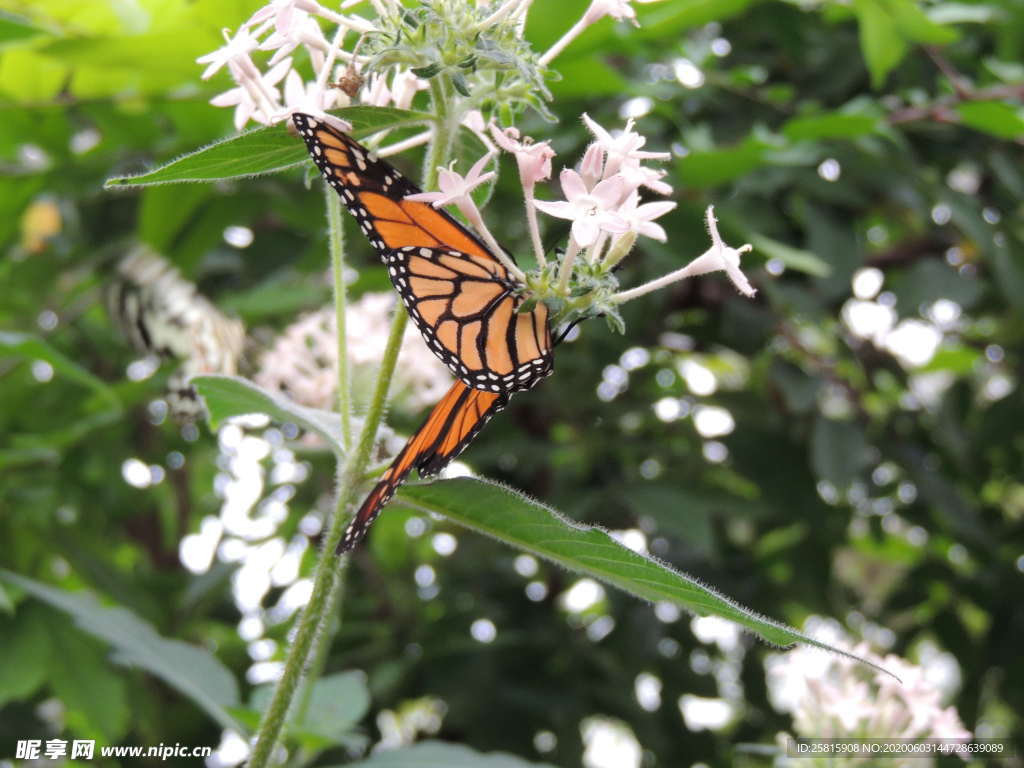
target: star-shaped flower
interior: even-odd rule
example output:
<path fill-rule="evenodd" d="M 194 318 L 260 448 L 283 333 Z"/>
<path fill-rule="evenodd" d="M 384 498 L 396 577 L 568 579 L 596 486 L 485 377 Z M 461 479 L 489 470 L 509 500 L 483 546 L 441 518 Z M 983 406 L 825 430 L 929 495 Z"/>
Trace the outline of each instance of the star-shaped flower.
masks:
<path fill-rule="evenodd" d="M 625 184 L 621 177 L 615 176 L 602 181 L 589 190 L 578 172 L 565 168 L 560 175 L 560 181 L 566 200 L 553 202 L 535 201 L 534 205 L 543 212 L 556 217 L 572 221 L 572 235 L 580 247 L 584 248 L 594 243 L 601 231 L 620 234 L 629 230 L 627 222 L 615 210 L 620 203 L 625 192 Z"/>

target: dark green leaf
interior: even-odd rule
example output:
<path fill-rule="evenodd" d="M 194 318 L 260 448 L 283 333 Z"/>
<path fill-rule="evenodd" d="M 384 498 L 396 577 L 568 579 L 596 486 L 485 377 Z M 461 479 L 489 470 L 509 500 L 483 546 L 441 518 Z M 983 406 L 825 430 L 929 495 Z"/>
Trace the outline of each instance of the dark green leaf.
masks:
<path fill-rule="evenodd" d="M 336 742 L 364 717 L 369 708 L 370 700 L 366 684 L 366 675 L 361 672 L 350 671 L 327 676 L 314 683 L 304 718 L 292 726 L 297 730 L 313 734 Z"/>
<path fill-rule="evenodd" d="M 34 25 L 27 20 L 4 11 L 0 11 L 0 47 L 6 47 L 24 40 L 31 39 L 46 34 L 45 30 Z"/>
<path fill-rule="evenodd" d="M 0 664 L 0 707 L 12 700 L 20 700 L 32 694 L 48 677 L 51 658 L 51 646 L 49 630 L 41 611 L 46 610 L 35 604 L 24 604 L 15 617 L 0 618 L 0 645 L 7 659 L 17 659 L 17 663 Z"/>
<path fill-rule="evenodd" d="M 880 122 L 877 117 L 869 115 L 834 113 L 797 117 L 790 120 L 782 126 L 782 132 L 785 137 L 793 141 L 827 139 L 848 139 L 871 134 L 878 129 Z"/>
<path fill-rule="evenodd" d="M 1008 140 L 1024 137 L 1024 108 L 997 101 L 974 101 L 959 104 L 956 108 L 962 123 L 977 130 Z"/>
<path fill-rule="evenodd" d="M 397 499 L 404 505 L 422 512 L 440 514 L 464 526 L 573 571 L 588 575 L 647 601 L 668 601 L 696 615 L 715 615 L 738 624 L 770 643 L 782 646 L 805 643 L 836 651 L 788 627 L 758 615 L 692 578 L 660 562 L 628 549 L 600 528 L 582 526 L 572 522 L 545 506 L 521 494 L 489 481 L 465 478 L 406 486 L 397 493 Z"/>
<path fill-rule="evenodd" d="M 70 615 L 82 630 L 109 644 L 115 651 L 112 660 L 121 665 L 142 668 L 155 675 L 187 697 L 225 728 L 240 727 L 226 710 L 239 704 L 238 686 L 230 671 L 207 650 L 176 640 L 167 639 L 156 633 L 152 626 L 124 608 L 103 606 L 93 595 L 85 591 L 71 592 L 49 586 L 0 568 L 0 577 L 21 588 L 35 597 Z"/>
<path fill-rule="evenodd" d="M 54 693 L 66 707 L 66 718 L 72 731 L 115 744 L 124 734 L 129 724 L 130 710 L 124 678 L 110 674 L 109 666 L 102 660 L 102 648 L 93 641 L 86 642 L 74 631 L 66 631 L 62 623 L 51 616 L 48 622 L 53 649 L 50 661 L 50 682 Z"/>
<path fill-rule="evenodd" d="M 752 136 L 735 147 L 693 151 L 676 161 L 677 173 L 687 186 L 702 188 L 716 186 L 744 176 L 767 162 L 766 155 L 772 146 Z"/>
<path fill-rule="evenodd" d="M 803 249 L 795 248 L 765 236 L 756 233 L 749 235 L 749 240 L 754 249 L 755 253 L 768 259 L 777 259 L 790 269 L 817 277 L 827 277 L 831 272 L 831 266 L 813 253 Z"/>
<path fill-rule="evenodd" d="M 831 483 L 840 490 L 847 488 L 859 474 L 867 459 L 867 442 L 863 430 L 855 423 L 820 417 L 816 421 L 811 441 L 811 465 L 819 478 Z"/>
<path fill-rule="evenodd" d="M 53 368 L 56 374 L 92 390 L 120 410 L 120 400 L 111 388 L 103 381 L 56 349 L 47 342 L 35 336 L 16 332 L 0 331 L 0 355 L 10 355 L 32 360 L 40 360 L 48 362 Z"/>
<path fill-rule="evenodd" d="M 302 141 L 289 133 L 283 125 L 256 129 L 218 142 L 189 154 L 153 170 L 136 176 L 110 178 L 106 183 L 107 187 L 118 187 L 187 182 L 205 182 L 282 172 L 307 161 L 308 154 Z M 421 113 L 384 107 L 350 107 L 333 113 L 352 124 L 354 137 L 359 138 L 386 128 L 397 128 L 429 122 L 431 116 Z"/>
<path fill-rule="evenodd" d="M 335 413 L 313 409 L 295 403 L 279 393 L 268 391 L 245 379 L 227 376 L 197 376 L 190 381 L 206 403 L 211 428 L 216 429 L 227 419 L 236 416 L 258 413 L 266 414 L 281 422 L 292 423 L 319 434 L 340 454 L 343 450 L 340 416 Z"/>

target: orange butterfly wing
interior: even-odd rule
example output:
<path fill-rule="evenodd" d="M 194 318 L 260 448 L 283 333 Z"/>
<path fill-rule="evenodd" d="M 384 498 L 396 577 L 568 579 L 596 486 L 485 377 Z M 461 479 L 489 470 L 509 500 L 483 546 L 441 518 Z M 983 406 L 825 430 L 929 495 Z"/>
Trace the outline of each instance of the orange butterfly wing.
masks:
<path fill-rule="evenodd" d="M 364 501 L 353 520 L 346 530 L 336 550 L 338 554 L 351 550 L 366 536 L 368 529 L 408 474 L 415 468 L 423 475 L 433 475 L 440 471 L 470 443 L 491 416 L 504 408 L 508 401 L 508 396 L 471 388 L 457 380 L 448 392 L 434 408 L 423 425 L 409 440 Z"/>
<path fill-rule="evenodd" d="M 547 307 L 540 302 L 529 312 L 517 312 L 523 300 L 517 291 L 520 287 L 482 242 L 443 210 L 434 209 L 430 204 L 405 200 L 406 196 L 420 191 L 411 181 L 353 139 L 318 118 L 296 112 L 293 119 L 322 175 L 334 187 L 388 268 L 389 276 L 430 348 L 460 380 L 475 388 L 507 393 L 530 389 L 553 369 Z"/>

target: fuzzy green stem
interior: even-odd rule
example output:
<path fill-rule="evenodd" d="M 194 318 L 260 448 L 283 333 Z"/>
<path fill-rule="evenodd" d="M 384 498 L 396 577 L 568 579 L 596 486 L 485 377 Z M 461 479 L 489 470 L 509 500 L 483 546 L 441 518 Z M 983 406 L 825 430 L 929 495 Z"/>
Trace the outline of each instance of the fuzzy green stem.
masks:
<path fill-rule="evenodd" d="M 423 186 L 427 191 L 437 188 L 438 170 L 450 157 L 455 134 L 458 127 L 457 111 L 449 111 L 450 97 L 452 88 L 442 74 L 429 80 L 432 102 L 435 118 L 433 128 L 433 136 L 425 154 L 423 176 Z"/>
<path fill-rule="evenodd" d="M 335 594 L 341 584 L 339 563 L 334 553 L 348 522 L 347 509 L 355 500 L 383 416 L 387 395 L 396 364 L 408 316 L 401 308 L 395 313 L 372 401 L 355 451 L 348 456 L 340 473 L 337 508 L 324 541 L 314 575 L 314 585 L 309 602 L 303 612 L 281 677 L 260 727 L 248 768 L 266 768 L 287 718 L 288 711 L 294 698 L 305 667 L 315 647 L 318 634 L 329 607 L 335 603 Z"/>
<path fill-rule="evenodd" d="M 572 275 L 574 263 L 580 249 L 574 238 L 571 238 L 565 255 L 560 266 L 557 288 L 558 295 L 567 297 L 568 293 L 569 281 Z"/>
<path fill-rule="evenodd" d="M 288 654 L 283 672 L 260 726 L 248 768 L 267 768 L 279 740 L 307 665 L 313 666 L 326 620 L 337 604 L 343 580 L 340 576 L 343 570 L 334 554 L 349 520 L 347 509 L 354 503 L 367 467 L 384 411 L 408 317 L 399 304 L 395 312 L 375 388 L 363 428 L 354 451 L 349 451 L 340 470 L 337 504 L 314 574 L 314 584 L 310 599 L 299 620 L 294 640 Z M 437 170 L 449 157 L 458 121 L 448 107 L 451 87 L 433 77 L 431 84 L 436 119 L 433 138 L 427 152 L 424 183 L 427 188 L 437 187 Z M 344 297 L 344 291 L 337 292 L 338 280 L 343 281 L 343 272 L 336 272 L 336 308 L 339 295 Z M 327 197 L 329 223 L 331 198 Z"/>
<path fill-rule="evenodd" d="M 341 215 L 341 202 L 339 196 L 328 184 L 324 184 L 328 227 L 328 240 L 332 266 L 335 311 L 336 317 L 338 366 L 337 371 L 338 406 L 341 421 L 341 428 L 344 448 L 350 451 L 352 443 L 351 410 L 351 384 L 347 351 L 347 338 L 346 323 L 347 301 L 345 274 L 343 225 Z"/>

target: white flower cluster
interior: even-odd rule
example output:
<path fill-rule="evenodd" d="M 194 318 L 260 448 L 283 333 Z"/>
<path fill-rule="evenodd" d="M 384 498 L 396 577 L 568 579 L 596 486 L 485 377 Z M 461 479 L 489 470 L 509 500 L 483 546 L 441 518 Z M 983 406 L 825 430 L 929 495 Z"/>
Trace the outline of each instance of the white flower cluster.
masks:
<path fill-rule="evenodd" d="M 793 716 L 793 730 L 797 736 L 808 738 L 920 739 L 933 738 L 969 740 L 972 734 L 963 725 L 954 706 L 942 707 L 944 693 L 933 679 L 932 670 L 891 654 L 882 657 L 863 642 L 853 646 L 839 633 L 830 643 L 889 671 L 899 679 L 847 657 L 827 653 L 816 648 L 801 646 L 785 653 L 770 655 L 766 662 L 769 695 L 774 707 Z M 828 757 L 828 765 L 836 768 L 863 764 L 864 757 Z M 793 759 L 791 764 L 811 768 L 815 763 L 813 758 Z M 925 768 L 931 764 L 927 757 L 913 759 L 913 765 Z M 785 742 L 789 735 L 782 734 L 779 741 Z M 783 760 L 780 765 L 791 765 Z"/>
<path fill-rule="evenodd" d="M 303 316 L 283 331 L 262 358 L 254 380 L 262 387 L 283 392 L 299 404 L 330 411 L 336 407 L 338 350 L 336 317 L 332 306 Z M 397 300 L 392 293 L 366 293 L 348 306 L 346 317 L 347 350 L 356 392 L 367 389 L 374 379 L 390 329 L 390 318 Z M 392 385 L 393 402 L 411 413 L 438 401 L 451 384 L 452 379 L 446 368 L 429 350 L 414 327 L 409 326 L 404 337 L 400 360 Z"/>
<path fill-rule="evenodd" d="M 350 52 L 344 49 L 345 38 L 352 34 L 358 39 L 368 34 L 381 32 L 376 23 L 361 15 L 336 12 L 313 0 L 273 0 L 255 12 L 234 34 L 224 29 L 224 46 L 195 60 L 206 66 L 201 79 L 208 79 L 226 66 L 237 86 L 210 100 L 215 106 L 235 107 L 235 127 L 240 130 L 251 120 L 268 125 L 285 121 L 296 111 L 327 119 L 326 110 L 347 105 L 354 99 L 343 84 L 348 75 L 369 59 L 358 54 L 358 42 Z M 407 69 L 392 68 L 390 83 L 384 74 L 372 73 L 357 99 L 360 104 L 408 109 L 416 92 L 428 87 L 427 83 Z M 587 27 L 606 16 L 638 23 L 630 2 L 656 2 L 660 0 L 593 0 L 582 18 L 540 60 L 545 66 Z M 533 0 L 505 0 L 483 22 L 482 27 L 509 18 L 522 26 Z M 371 4 L 379 17 L 407 12 L 400 0 L 372 0 Z M 295 66 L 294 52 L 301 48 L 307 55 L 314 79 L 308 80 Z M 269 53 L 263 72 L 252 56 L 258 52 Z M 341 11 L 363 4 L 363 0 L 342 0 Z M 329 38 L 324 32 L 323 23 L 336 26 Z M 476 0 L 476 6 L 490 9 L 490 0 Z M 283 97 L 278 85 L 284 81 Z"/>
<path fill-rule="evenodd" d="M 226 66 L 237 86 L 210 100 L 215 106 L 235 107 L 235 125 L 239 130 L 251 120 L 268 125 L 285 121 L 296 111 L 327 118 L 324 110 L 348 105 L 352 98 L 334 80 L 343 81 L 350 65 L 358 65 L 360 59 L 356 53 L 341 48 L 348 33 L 360 35 L 376 31 L 376 27 L 363 16 L 339 14 L 312 0 L 273 0 L 252 15 L 233 36 L 224 29 L 225 46 L 196 59 L 206 66 L 201 78 L 208 79 Z M 365 84 L 359 100 L 362 104 L 408 108 L 416 92 L 427 87 L 425 82 L 408 71 L 394 70 L 390 84 L 384 76 L 375 73 Z M 304 49 L 313 74 L 313 80 L 307 80 L 295 66 L 293 54 L 300 47 Z M 332 40 L 327 40 L 318 18 L 337 25 Z M 272 52 L 262 72 L 252 56 L 257 52 Z M 359 4 L 360 0 L 347 0 L 341 4 L 343 10 Z M 278 85 L 284 81 L 283 99 Z M 395 0 L 390 0 L 382 5 L 393 5 Z"/>

